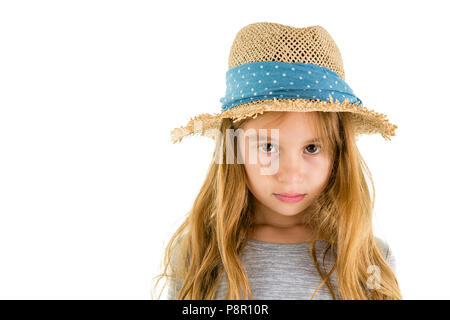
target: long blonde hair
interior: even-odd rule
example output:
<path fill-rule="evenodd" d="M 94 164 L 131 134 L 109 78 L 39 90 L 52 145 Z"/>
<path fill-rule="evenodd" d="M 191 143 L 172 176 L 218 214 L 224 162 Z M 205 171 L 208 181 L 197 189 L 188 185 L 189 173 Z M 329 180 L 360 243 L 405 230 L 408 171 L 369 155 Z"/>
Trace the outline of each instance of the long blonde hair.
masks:
<path fill-rule="evenodd" d="M 326 285 L 335 300 L 336 294 L 329 282 L 331 274 L 335 271 L 338 281 L 338 289 L 339 299 L 378 300 L 402 299 L 398 283 L 394 273 L 388 264 L 378 246 L 372 228 L 372 214 L 375 197 L 375 192 L 371 174 L 356 145 L 355 129 L 347 112 L 309 112 L 314 127 L 319 136 L 323 138 L 323 147 L 333 160 L 327 185 L 322 193 L 309 209 L 305 221 L 317 231 L 315 239 L 311 242 L 310 251 L 317 270 L 323 280 L 311 298 L 312 299 L 322 285 Z M 223 119 L 220 138 L 216 140 L 216 148 L 205 180 L 193 204 L 184 221 L 171 238 L 164 252 L 164 270 L 158 277 L 155 287 L 163 276 L 170 281 L 181 284 L 177 294 L 177 299 L 190 299 L 203 300 L 214 299 L 221 277 L 225 273 L 228 280 L 228 288 L 226 299 L 253 299 L 247 276 L 238 257 L 246 245 L 249 233 L 254 225 L 252 205 L 253 197 L 247 186 L 247 178 L 243 164 L 237 162 L 237 142 L 231 145 L 234 150 L 234 163 L 227 163 L 225 143 L 230 147 L 230 129 L 236 130 L 243 126 L 251 117 L 234 123 L 229 119 Z M 320 239 L 325 240 L 334 255 L 336 262 L 327 274 L 319 266 L 315 252 L 316 242 Z M 367 290 L 368 269 L 374 265 L 379 268 L 380 279 L 376 290 Z M 370 192 L 368 181 L 372 185 L 372 195 Z M 215 160 L 221 158 L 221 163 Z"/>

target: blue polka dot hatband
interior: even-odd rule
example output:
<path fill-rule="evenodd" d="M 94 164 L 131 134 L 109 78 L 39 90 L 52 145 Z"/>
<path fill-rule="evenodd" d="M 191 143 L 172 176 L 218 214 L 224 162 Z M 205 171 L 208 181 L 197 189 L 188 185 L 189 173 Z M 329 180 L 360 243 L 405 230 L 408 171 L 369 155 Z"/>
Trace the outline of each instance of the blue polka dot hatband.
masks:
<path fill-rule="evenodd" d="M 214 131 L 219 130 L 223 119 L 228 118 L 234 122 L 250 117 L 254 118 L 259 114 L 269 111 L 283 111 L 306 112 L 316 111 L 329 112 L 349 112 L 357 134 L 380 134 L 387 140 L 394 136 L 397 126 L 390 123 L 386 116 L 366 108 L 346 82 L 342 59 L 338 47 L 327 31 L 319 26 L 299 28 L 273 23 L 264 22 L 251 24 L 241 29 L 236 36 L 232 46 L 229 58 L 229 69 L 226 73 L 226 93 L 220 100 L 222 104 L 220 113 L 211 114 L 205 113 L 191 118 L 187 125 L 172 130 L 171 137 L 173 143 L 179 142 L 186 136 L 198 134 L 215 138 Z"/>

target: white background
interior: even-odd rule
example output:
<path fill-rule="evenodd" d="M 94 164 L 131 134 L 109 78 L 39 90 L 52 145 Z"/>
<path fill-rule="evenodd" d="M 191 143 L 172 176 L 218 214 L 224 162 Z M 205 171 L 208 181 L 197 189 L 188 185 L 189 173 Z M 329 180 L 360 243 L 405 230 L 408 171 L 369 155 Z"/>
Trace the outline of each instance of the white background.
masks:
<path fill-rule="evenodd" d="M 362 137 L 358 143 L 375 181 L 376 201 L 374 224 L 376 234 L 388 242 L 397 258 L 397 273 L 404 299 L 448 299 L 450 281 L 444 272 L 450 269 L 449 244 L 448 168 L 449 106 L 448 88 L 449 64 L 448 32 L 450 25 L 444 1 L 170 1 L 16 1 L 0 1 L 0 299 L 150 299 L 152 280 L 160 271 L 163 248 L 192 205 L 212 158 L 213 140 L 203 137 L 189 137 L 174 146 L 170 141 L 170 130 L 186 123 L 194 114 L 220 112 L 220 99 L 225 92 L 225 76 L 231 44 L 239 29 L 253 22 L 274 22 L 299 27 L 321 25 L 331 34 L 343 56 L 347 82 L 367 107 L 387 115 L 391 122 L 398 125 L 397 134 L 389 143 L 379 135 Z"/>

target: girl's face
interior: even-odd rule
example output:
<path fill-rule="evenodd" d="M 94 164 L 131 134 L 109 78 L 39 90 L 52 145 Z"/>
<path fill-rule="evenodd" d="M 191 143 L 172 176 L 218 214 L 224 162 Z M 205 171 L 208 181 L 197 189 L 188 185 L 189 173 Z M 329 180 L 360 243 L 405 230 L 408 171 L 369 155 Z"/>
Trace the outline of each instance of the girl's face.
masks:
<path fill-rule="evenodd" d="M 331 162 L 325 151 L 321 149 L 320 142 L 314 142 L 315 135 L 307 113 L 299 112 L 267 112 L 247 122 L 239 133 L 239 147 L 249 182 L 249 189 L 256 199 L 255 210 L 261 213 L 268 219 L 292 224 L 292 219 L 299 218 L 298 214 L 310 206 L 323 190 L 328 180 Z M 307 194 L 302 200 L 295 202 L 286 202 L 279 199 L 274 194 L 292 193 Z"/>

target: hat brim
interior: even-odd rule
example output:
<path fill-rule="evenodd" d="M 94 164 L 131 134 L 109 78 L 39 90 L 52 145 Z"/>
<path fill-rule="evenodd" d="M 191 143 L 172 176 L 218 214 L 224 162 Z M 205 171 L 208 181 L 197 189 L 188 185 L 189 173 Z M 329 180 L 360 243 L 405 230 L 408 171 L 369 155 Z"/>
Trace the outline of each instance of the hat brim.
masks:
<path fill-rule="evenodd" d="M 398 127 L 390 122 L 386 117 L 386 115 L 378 113 L 365 107 L 361 107 L 357 104 L 350 104 L 347 99 L 342 102 L 333 99 L 330 94 L 330 101 L 303 99 L 276 99 L 253 101 L 248 103 L 236 106 L 220 113 L 212 114 L 204 113 L 191 118 L 186 126 L 176 128 L 171 131 L 171 137 L 172 143 L 180 142 L 185 137 L 191 135 L 200 135 L 209 137 L 215 139 L 215 130 L 220 130 L 222 119 L 229 118 L 235 122 L 250 117 L 254 118 L 259 114 L 269 111 L 282 111 L 305 112 L 319 111 L 326 112 L 351 112 L 351 118 L 354 123 L 356 135 L 367 134 L 380 134 L 386 140 L 391 140 L 391 136 L 395 136 L 395 131 Z M 193 126 L 195 121 L 201 121 L 199 128 Z"/>

